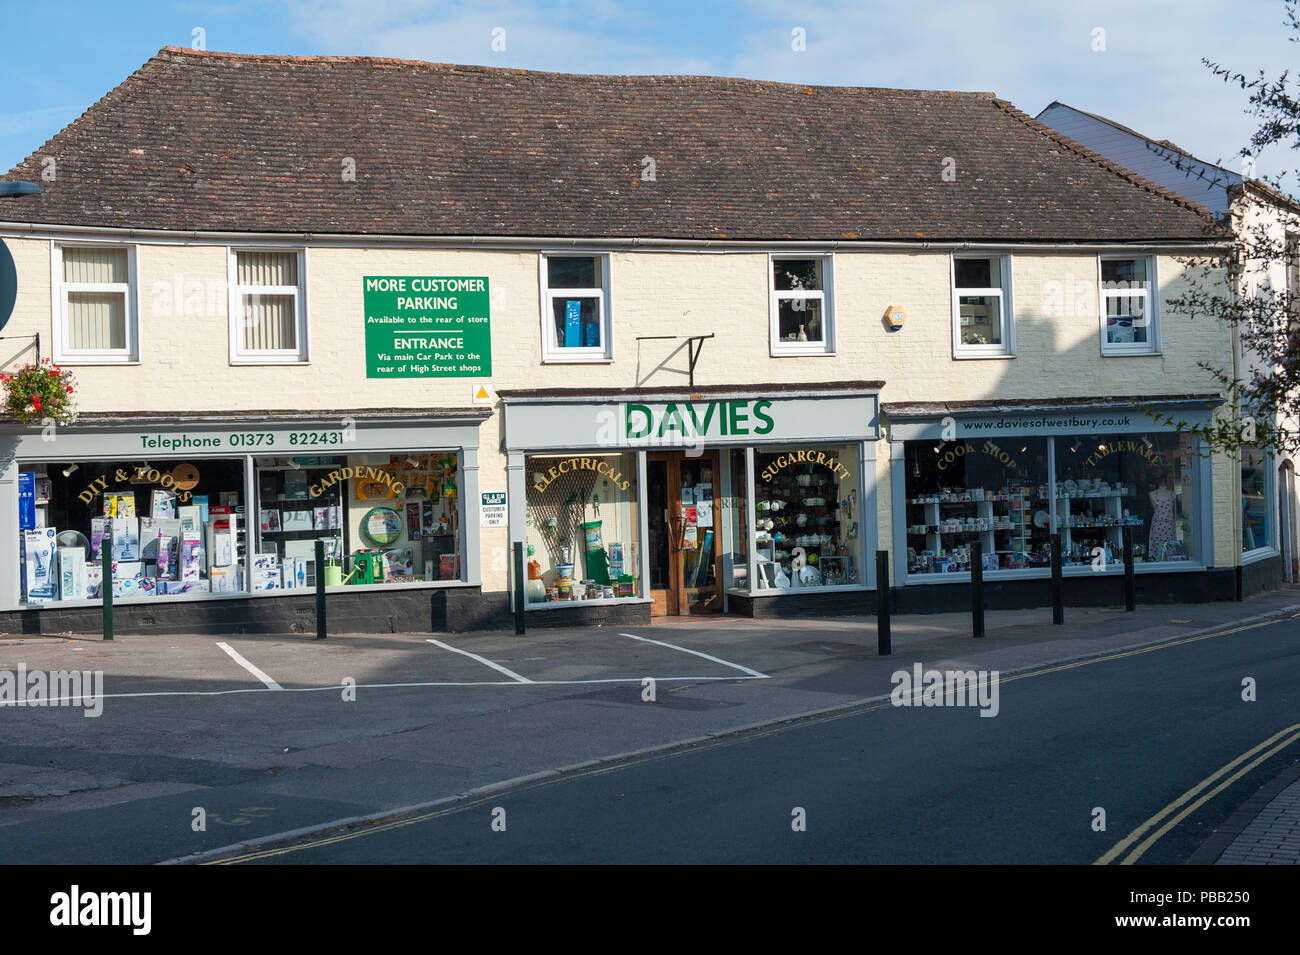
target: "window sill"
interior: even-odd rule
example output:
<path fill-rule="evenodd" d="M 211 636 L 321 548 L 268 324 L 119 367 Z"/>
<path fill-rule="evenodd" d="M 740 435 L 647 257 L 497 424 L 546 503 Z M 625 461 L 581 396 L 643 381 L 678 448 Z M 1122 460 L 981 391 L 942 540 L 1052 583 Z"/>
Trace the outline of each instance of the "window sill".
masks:
<path fill-rule="evenodd" d="M 103 357 L 85 356 L 70 357 L 64 356 L 53 356 L 54 363 L 63 366 L 93 366 L 116 365 L 141 365 L 142 363 L 139 358 L 126 356 L 122 357 L 102 356 Z"/>
<path fill-rule="evenodd" d="M 953 353 L 953 360 L 1007 360 L 1016 358 L 1015 353 L 1003 351 L 993 352 L 981 352 L 965 350 L 959 350 Z"/>
<path fill-rule="evenodd" d="M 541 612 L 568 609 L 587 606 L 605 606 L 631 604 L 649 604 L 654 602 L 651 597 L 632 597 L 596 598 L 581 600 L 562 600 L 525 603 L 525 612 Z"/>
<path fill-rule="evenodd" d="M 1267 546 L 1242 553 L 1241 564 L 1243 566 L 1280 555 L 1278 549 L 1272 546 Z"/>
<path fill-rule="evenodd" d="M 1103 357 L 1158 357 L 1162 356 L 1162 351 L 1153 349 L 1143 350 L 1118 350 L 1111 346 L 1103 346 L 1101 353 Z"/>
<path fill-rule="evenodd" d="M 284 365 L 311 365 L 310 360 L 297 357 L 263 357 L 242 356 L 231 358 L 229 362 L 230 366 Z"/>
<path fill-rule="evenodd" d="M 824 346 L 812 348 L 792 348 L 787 345 L 780 347 L 771 347 L 770 356 L 775 358 L 782 357 L 835 357 L 836 353 L 834 350 L 827 350 Z"/>
<path fill-rule="evenodd" d="M 542 364 L 609 364 L 614 362 L 614 357 L 603 354 L 580 354 L 574 355 L 548 354 L 543 356 Z"/>

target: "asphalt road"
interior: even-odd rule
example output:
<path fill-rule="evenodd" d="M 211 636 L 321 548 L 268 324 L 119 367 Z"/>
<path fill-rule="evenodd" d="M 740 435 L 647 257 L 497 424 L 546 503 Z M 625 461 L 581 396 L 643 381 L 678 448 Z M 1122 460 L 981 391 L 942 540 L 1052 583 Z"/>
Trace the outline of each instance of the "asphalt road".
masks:
<path fill-rule="evenodd" d="M 1238 757 L 1300 720 L 1300 619 L 1288 620 L 1043 670 L 1001 681 L 996 718 L 965 707 L 894 707 L 886 703 L 758 731 L 530 784 L 406 819 L 329 834 L 235 858 L 266 863 L 1093 863 L 1138 826 Z M 1300 756 L 1300 742 L 1291 741 L 1190 813 L 1134 860 L 1138 863 L 1183 863 L 1253 790 Z M 1244 677 L 1256 681 L 1256 702 L 1242 701 Z M 806 830 L 792 828 L 797 808 L 805 812 Z M 1105 811 L 1105 831 L 1094 830 L 1097 807 Z"/>

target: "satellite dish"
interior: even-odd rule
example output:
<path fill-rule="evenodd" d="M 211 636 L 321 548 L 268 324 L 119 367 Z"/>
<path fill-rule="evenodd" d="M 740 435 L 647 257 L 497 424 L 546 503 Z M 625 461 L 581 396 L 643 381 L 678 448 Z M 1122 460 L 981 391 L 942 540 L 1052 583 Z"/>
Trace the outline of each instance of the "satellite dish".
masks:
<path fill-rule="evenodd" d="M 88 539 L 81 533 L 75 530 L 66 530 L 59 532 L 56 538 L 57 545 L 60 550 L 67 548 L 82 547 L 88 559 L 90 555 L 90 544 Z"/>

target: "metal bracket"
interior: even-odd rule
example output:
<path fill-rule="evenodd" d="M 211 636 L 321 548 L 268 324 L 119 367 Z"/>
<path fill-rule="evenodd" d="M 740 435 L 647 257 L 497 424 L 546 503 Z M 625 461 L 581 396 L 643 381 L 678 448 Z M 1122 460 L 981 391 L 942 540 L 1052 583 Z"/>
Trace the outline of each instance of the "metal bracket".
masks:
<path fill-rule="evenodd" d="M 689 387 L 694 387 L 694 370 L 703 346 L 703 340 L 715 338 L 715 332 L 704 335 L 680 336 L 666 335 L 637 336 L 636 341 L 649 340 L 673 340 L 686 339 L 688 344 L 689 371 L 688 369 Z"/>

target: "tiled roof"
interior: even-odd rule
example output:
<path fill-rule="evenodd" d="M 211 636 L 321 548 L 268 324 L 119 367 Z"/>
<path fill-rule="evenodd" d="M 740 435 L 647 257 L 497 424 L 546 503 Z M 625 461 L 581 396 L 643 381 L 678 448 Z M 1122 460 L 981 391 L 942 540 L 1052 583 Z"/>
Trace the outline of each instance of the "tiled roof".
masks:
<path fill-rule="evenodd" d="M 706 240 L 1131 241 L 1221 238 L 1205 210 L 1089 152 L 990 94 L 795 85 L 716 77 L 571 75 L 369 58 L 253 56 L 167 47 L 5 177 L 40 180 L 45 157 L 55 159 L 56 181 L 42 182 L 43 196 L 6 199 L 0 213 L 4 221 L 167 230 L 435 236 L 545 236 Z M 349 159 L 355 162 L 355 182 L 343 176 Z"/>

